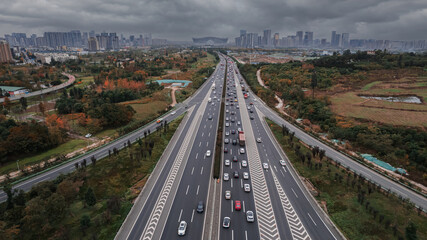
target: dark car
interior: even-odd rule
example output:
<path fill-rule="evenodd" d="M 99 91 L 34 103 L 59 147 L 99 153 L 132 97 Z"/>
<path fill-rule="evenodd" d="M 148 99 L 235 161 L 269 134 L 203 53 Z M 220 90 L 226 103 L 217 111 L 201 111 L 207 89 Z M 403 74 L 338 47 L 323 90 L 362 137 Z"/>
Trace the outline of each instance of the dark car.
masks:
<path fill-rule="evenodd" d="M 239 178 L 239 174 L 238 171 L 234 171 L 234 175 L 233 173 L 234 178 Z"/>
<path fill-rule="evenodd" d="M 228 148 L 224 148 L 224 153 L 228 153 Z"/>
<path fill-rule="evenodd" d="M 203 213 L 204 209 L 204 205 L 203 201 L 199 201 L 198 205 L 197 206 L 197 212 L 199 213 Z"/>
<path fill-rule="evenodd" d="M 231 133 L 234 134 L 237 132 L 235 130 L 231 130 Z"/>
<path fill-rule="evenodd" d="M 233 156 L 233 161 L 235 162 L 239 161 L 238 160 L 236 156 Z"/>
<path fill-rule="evenodd" d="M 250 117 L 251 120 L 254 120 L 254 116 L 252 114 Z"/>
<path fill-rule="evenodd" d="M 237 145 L 237 141 L 234 139 L 233 138 L 232 143 L 233 145 Z"/>

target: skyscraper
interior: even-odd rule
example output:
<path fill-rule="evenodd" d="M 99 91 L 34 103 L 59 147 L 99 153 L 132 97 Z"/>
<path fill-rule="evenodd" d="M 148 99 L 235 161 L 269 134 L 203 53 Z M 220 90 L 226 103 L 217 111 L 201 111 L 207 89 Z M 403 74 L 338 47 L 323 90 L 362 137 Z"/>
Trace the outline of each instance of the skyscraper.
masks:
<path fill-rule="evenodd" d="M 97 51 L 99 50 L 99 46 L 97 38 L 93 37 L 90 37 L 88 40 L 88 45 L 89 51 Z"/>
<path fill-rule="evenodd" d="M 263 45 L 266 46 L 271 46 L 271 30 L 269 29 L 265 30 L 264 29 L 263 41 Z"/>
<path fill-rule="evenodd" d="M 0 62 L 12 62 L 13 60 L 10 48 L 8 42 L 4 41 L 0 41 Z"/>
<path fill-rule="evenodd" d="M 304 39 L 304 46 L 309 46 L 309 47 L 313 45 L 313 32 L 305 32 Z"/>
<path fill-rule="evenodd" d="M 335 43 L 336 35 L 336 31 L 332 31 L 331 38 L 331 45 L 332 47 L 337 45 Z"/>
<path fill-rule="evenodd" d="M 280 38 L 279 33 L 275 33 L 274 36 L 274 42 L 273 43 L 275 47 L 279 46 L 279 44 Z"/>
<path fill-rule="evenodd" d="M 346 48 L 350 47 L 349 46 L 349 33 L 342 33 L 341 47 Z"/>
<path fill-rule="evenodd" d="M 296 42 L 297 46 L 298 47 L 299 47 L 303 45 L 303 31 L 297 31 L 296 36 L 297 40 L 296 38 L 297 44 Z"/>

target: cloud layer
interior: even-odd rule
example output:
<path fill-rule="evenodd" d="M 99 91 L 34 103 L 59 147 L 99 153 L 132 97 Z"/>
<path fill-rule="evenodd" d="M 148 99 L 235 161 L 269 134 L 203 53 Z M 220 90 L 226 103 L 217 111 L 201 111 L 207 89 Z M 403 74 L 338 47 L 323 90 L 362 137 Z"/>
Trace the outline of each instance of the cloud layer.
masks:
<path fill-rule="evenodd" d="M 330 32 L 334 30 L 341 32 L 349 32 L 352 38 L 365 38 L 399 40 L 406 40 L 427 39 L 427 1 L 423 0 L 214 0 L 64 0 L 0 0 L 0 35 L 13 32 L 42 33 L 46 31 L 66 31 L 77 29 L 84 31 L 94 30 L 98 33 L 102 31 L 124 33 L 138 33 L 151 32 L 156 37 L 162 37 L 177 40 L 189 40 L 193 37 L 210 36 L 227 37 L 232 38 L 238 36 L 240 29 L 245 29 L 249 32 L 257 32 L 261 34 L 263 29 L 272 29 L 273 33 L 278 32 L 281 36 L 293 34 L 298 30 L 309 31 L 314 31 L 314 38 L 330 38 Z"/>

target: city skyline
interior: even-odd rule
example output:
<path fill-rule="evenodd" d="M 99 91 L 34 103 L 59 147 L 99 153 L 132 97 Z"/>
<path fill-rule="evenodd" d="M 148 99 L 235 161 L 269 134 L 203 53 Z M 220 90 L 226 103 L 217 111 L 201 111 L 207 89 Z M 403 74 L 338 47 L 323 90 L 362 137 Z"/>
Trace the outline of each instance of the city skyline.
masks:
<path fill-rule="evenodd" d="M 246 28 L 249 32 L 258 32 L 264 29 L 273 29 L 272 35 L 277 32 L 283 35 L 289 35 L 301 29 L 305 31 L 321 33 L 318 38 L 329 38 L 332 30 L 348 33 L 355 38 L 370 39 L 405 40 L 418 40 L 427 39 L 424 24 L 427 13 L 427 2 L 418 0 L 404 1 L 386 1 L 382 0 L 349 2 L 337 2 L 333 0 L 313 1 L 315 0 L 299 1 L 288 0 L 282 3 L 272 0 L 260 2 L 255 1 L 211 2 L 194 0 L 178 1 L 150 1 L 146 2 L 128 0 L 121 4 L 93 1 L 82 1 L 78 0 L 71 3 L 64 1 L 53 1 L 47 0 L 43 5 L 36 1 L 18 0 L 0 10 L 0 35 L 16 32 L 35 33 L 40 35 L 44 32 L 66 32 L 77 29 L 83 32 L 88 32 L 93 29 L 97 31 L 116 32 L 128 34 L 143 32 L 150 32 L 160 38 L 166 38 L 172 40 L 191 40 L 191 37 L 215 36 L 222 37 L 235 37 L 234 33 Z"/>

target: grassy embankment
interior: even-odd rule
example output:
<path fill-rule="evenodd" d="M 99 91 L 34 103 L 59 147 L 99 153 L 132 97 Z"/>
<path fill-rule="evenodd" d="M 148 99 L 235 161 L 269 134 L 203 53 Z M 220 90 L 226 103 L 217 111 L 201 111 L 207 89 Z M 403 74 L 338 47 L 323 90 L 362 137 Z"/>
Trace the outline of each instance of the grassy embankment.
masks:
<path fill-rule="evenodd" d="M 409 222 L 413 222 L 417 229 L 418 239 L 427 239 L 427 218 L 414 209 L 412 204 L 403 201 L 391 194 L 378 189 L 378 187 L 356 176 L 348 170 L 336 165 L 333 161 L 323 159 L 321 162 L 317 156 L 311 160 L 311 167 L 308 163 L 308 160 L 302 161 L 295 152 L 295 149 L 298 145 L 303 155 L 311 154 L 311 150 L 299 142 L 295 137 L 290 141 L 289 135 L 282 135 L 282 128 L 271 121 L 267 120 L 273 133 L 287 155 L 300 176 L 307 178 L 314 186 L 319 193 L 316 199 L 322 203 L 326 203 L 328 215 L 348 239 L 399 239 L 405 236 L 405 230 Z M 359 203 L 363 194 L 363 204 Z M 323 164 L 319 167 L 319 163 Z"/>

